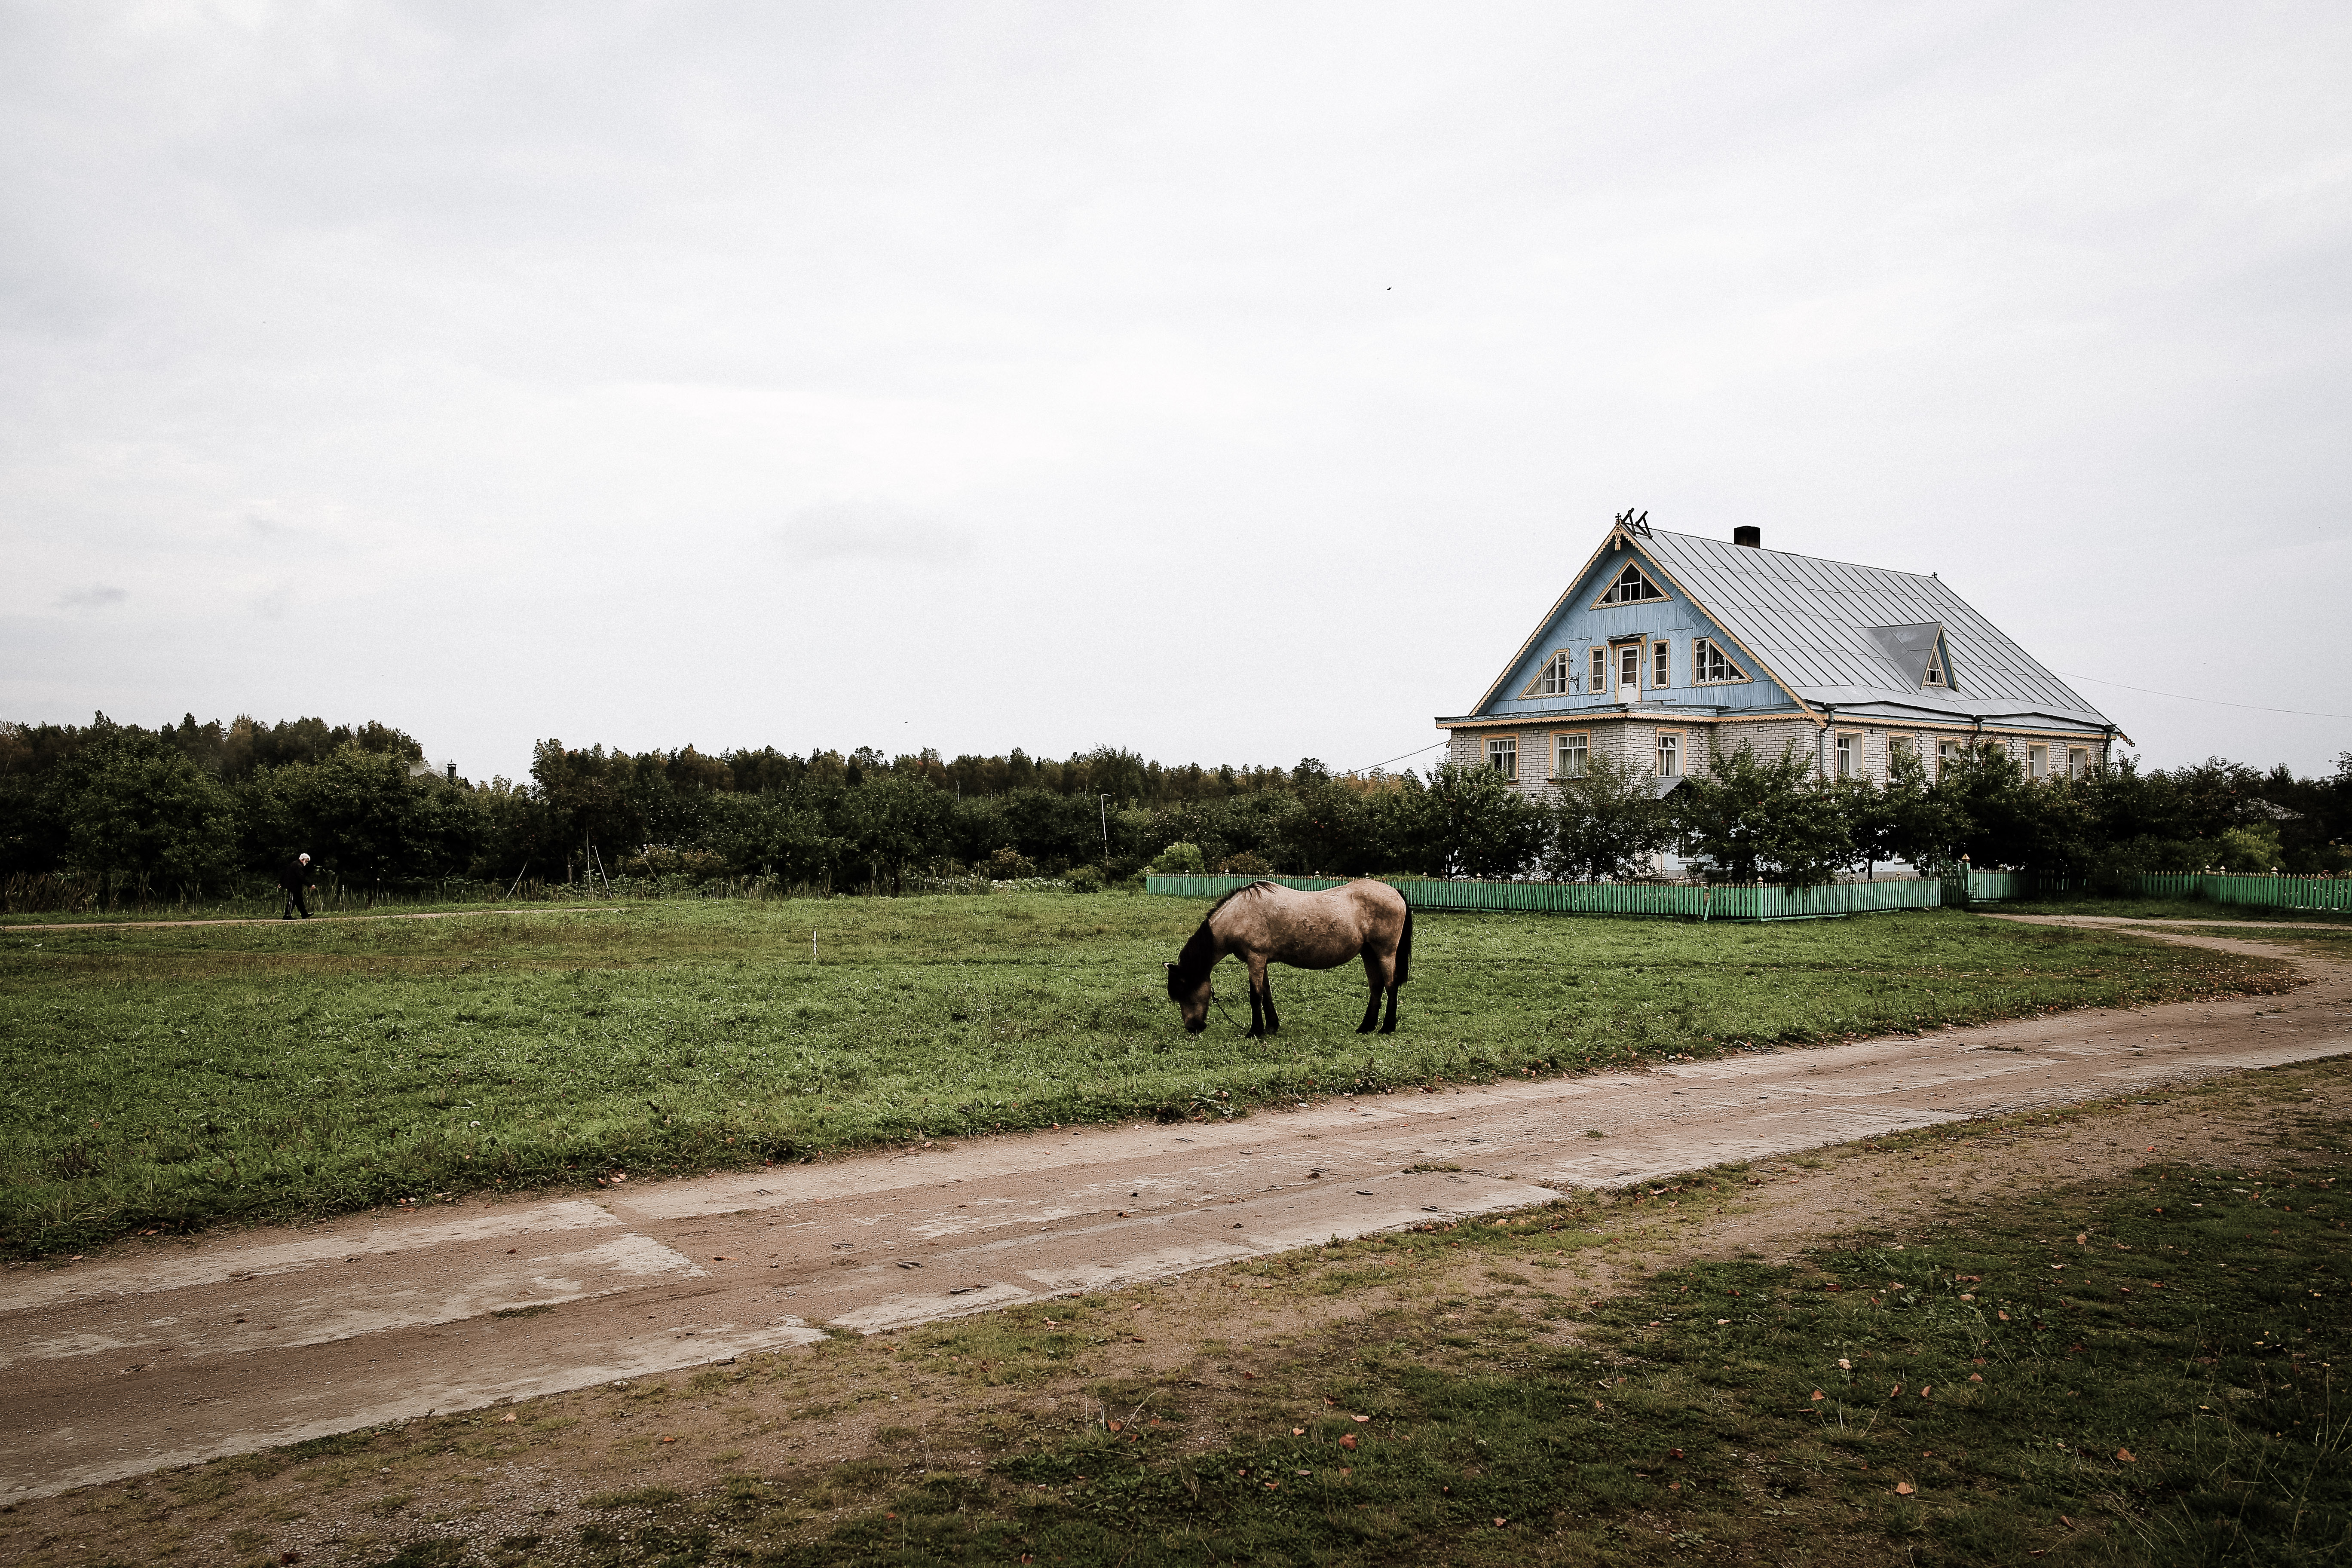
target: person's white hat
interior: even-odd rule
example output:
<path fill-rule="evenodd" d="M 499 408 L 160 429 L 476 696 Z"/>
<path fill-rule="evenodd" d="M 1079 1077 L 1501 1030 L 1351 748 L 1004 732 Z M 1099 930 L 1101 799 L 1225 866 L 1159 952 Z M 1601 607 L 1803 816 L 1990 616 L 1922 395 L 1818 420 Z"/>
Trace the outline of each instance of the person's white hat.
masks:
<path fill-rule="evenodd" d="M 298 861 L 307 864 L 310 860 L 310 857 L 306 852 L 298 855 Z"/>

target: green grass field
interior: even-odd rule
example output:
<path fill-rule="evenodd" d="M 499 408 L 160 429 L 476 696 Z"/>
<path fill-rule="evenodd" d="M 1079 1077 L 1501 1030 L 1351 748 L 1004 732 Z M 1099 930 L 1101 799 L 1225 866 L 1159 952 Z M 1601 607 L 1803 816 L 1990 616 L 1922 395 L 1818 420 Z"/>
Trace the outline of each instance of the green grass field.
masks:
<path fill-rule="evenodd" d="M 1359 1037 L 1360 970 L 1276 973 L 1286 1030 L 1276 1042 L 1250 1042 L 1225 1018 L 1188 1038 L 1164 995 L 1162 972 L 1205 905 L 1146 896 L 1035 893 L 972 898 L 625 905 L 596 913 L 0 933 L 0 1248 L 17 1258 L 86 1247 L 128 1232 L 311 1215 L 468 1190 L 572 1185 L 615 1168 L 646 1174 L 802 1157 L 883 1142 L 1086 1121 L 1214 1115 L 1331 1089 L 1568 1071 L 2089 1005 L 2168 1000 L 2286 984 L 2282 965 L 2096 932 L 2025 928 L 1940 912 L 1783 926 L 1727 927 L 1532 916 L 1422 916 L 1398 1034 Z M 1219 989 L 1248 1016 L 1238 969 L 1225 966 Z"/>

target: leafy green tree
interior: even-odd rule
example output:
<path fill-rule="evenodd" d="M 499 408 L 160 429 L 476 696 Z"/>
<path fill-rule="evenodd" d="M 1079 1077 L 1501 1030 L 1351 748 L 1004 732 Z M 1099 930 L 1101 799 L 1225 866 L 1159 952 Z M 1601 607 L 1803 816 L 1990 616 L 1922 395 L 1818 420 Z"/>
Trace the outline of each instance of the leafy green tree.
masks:
<path fill-rule="evenodd" d="M 1199 875 L 1205 869 L 1206 859 L 1199 845 L 1179 841 L 1166 846 L 1151 862 L 1150 870 L 1164 875 Z"/>
<path fill-rule="evenodd" d="M 868 774 L 863 784 L 842 794 L 839 834 L 846 842 L 848 861 L 868 873 L 876 887 L 887 879 L 894 895 L 902 889 L 904 875 L 909 868 L 944 857 L 950 847 L 949 832 L 954 800 L 921 778 L 879 772 Z"/>
<path fill-rule="evenodd" d="M 303 851 L 349 884 L 366 887 L 459 875 L 475 860 L 487 825 L 469 791 L 434 773 L 412 779 L 408 761 L 395 752 L 370 751 L 352 742 L 319 762 L 257 768 L 242 790 L 247 852 L 258 866 L 274 865 Z"/>
<path fill-rule="evenodd" d="M 1552 797 L 1545 809 L 1547 837 L 1543 855 L 1547 873 L 1561 879 L 1604 880 L 1633 875 L 1653 855 L 1669 846 L 1676 829 L 1665 802 L 1657 795 L 1655 777 L 1631 762 L 1595 753 L 1582 778 L 1555 780 Z"/>
<path fill-rule="evenodd" d="M 1859 847 L 1869 861 L 1904 861 L 1927 875 L 1939 875 L 1957 864 L 1970 823 L 1957 801 L 1928 779 L 1925 762 L 1916 748 L 1900 746 L 1890 749 L 1887 781 L 1869 799 L 1855 804 L 1853 825 Z"/>
<path fill-rule="evenodd" d="M 75 869 L 138 879 L 194 896 L 226 880 L 236 868 L 237 842 L 235 802 L 222 785 L 162 737 L 137 728 L 116 725 L 100 714 L 82 744 L 53 771 L 44 791 L 44 813 L 61 826 L 67 863 Z"/>
<path fill-rule="evenodd" d="M 1510 787 L 1494 769 L 1448 763 L 1434 769 L 1428 786 L 1412 800 L 1412 818 L 1400 823 L 1402 855 L 1435 874 L 1501 879 L 1520 876 L 1543 849 L 1547 830 L 1545 814 Z"/>
<path fill-rule="evenodd" d="M 1790 748 L 1774 761 L 1759 763 L 1745 746 L 1735 752 L 1717 752 L 1706 776 L 1692 775 L 1675 794 L 1676 817 L 1697 855 L 1712 865 L 1712 879 L 1734 882 L 1770 881 L 1801 887 L 1820 885 L 1855 859 L 1856 846 L 1840 797 L 1813 776 L 1811 760 Z"/>
<path fill-rule="evenodd" d="M 825 812 L 809 796 L 823 793 L 816 785 L 796 790 L 772 790 L 721 796 L 711 803 L 709 845 L 737 874 L 775 876 L 791 884 L 827 885 L 835 878 L 851 851 L 848 842 L 830 829 Z"/>

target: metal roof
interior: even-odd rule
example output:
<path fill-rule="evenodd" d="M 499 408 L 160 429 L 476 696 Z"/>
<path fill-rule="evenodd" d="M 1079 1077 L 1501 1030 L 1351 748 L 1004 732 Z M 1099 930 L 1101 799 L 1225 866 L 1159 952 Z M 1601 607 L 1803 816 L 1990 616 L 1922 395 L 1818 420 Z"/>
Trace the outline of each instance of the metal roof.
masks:
<path fill-rule="evenodd" d="M 2104 728 L 2112 722 L 1932 574 L 1925 576 L 1654 530 L 1647 538 L 1629 537 L 1629 543 L 1651 555 L 1696 604 L 1806 702 L 1845 709 L 1869 705 L 1978 719 L 2031 715 Z M 1941 627 L 1951 689 L 1922 688 L 1917 666 L 1924 668 L 1929 626 Z"/>

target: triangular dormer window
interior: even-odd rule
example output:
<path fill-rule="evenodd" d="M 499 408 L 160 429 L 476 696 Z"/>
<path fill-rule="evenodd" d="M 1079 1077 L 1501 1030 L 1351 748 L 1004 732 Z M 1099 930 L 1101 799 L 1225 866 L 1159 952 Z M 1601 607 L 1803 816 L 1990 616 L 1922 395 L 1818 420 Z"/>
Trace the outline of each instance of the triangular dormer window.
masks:
<path fill-rule="evenodd" d="M 1899 679 L 1916 689 L 1922 688 L 1956 689 L 1943 628 L 1937 622 L 1867 628 L 1868 635 L 1899 674 Z"/>
<path fill-rule="evenodd" d="M 1596 606 L 1630 604 L 1664 599 L 1667 596 L 1643 571 L 1639 563 L 1629 563 L 1615 578 L 1596 602 Z"/>
<path fill-rule="evenodd" d="M 1748 678 L 1746 673 L 1727 657 L 1720 645 L 1712 638 L 1698 638 L 1694 645 L 1694 682 L 1706 684 L 1746 681 Z"/>
<path fill-rule="evenodd" d="M 1570 694 L 1576 690 L 1577 676 L 1570 654 L 1563 650 L 1554 654 L 1539 670 L 1537 677 L 1521 694 L 1522 698 Z"/>

